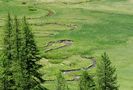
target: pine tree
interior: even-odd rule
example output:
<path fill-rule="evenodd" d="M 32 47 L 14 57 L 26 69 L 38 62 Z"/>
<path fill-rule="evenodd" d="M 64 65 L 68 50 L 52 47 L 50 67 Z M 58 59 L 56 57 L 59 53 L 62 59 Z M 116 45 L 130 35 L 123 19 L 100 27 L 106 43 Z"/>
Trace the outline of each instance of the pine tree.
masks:
<path fill-rule="evenodd" d="M 96 90 L 95 85 L 95 83 L 92 77 L 89 75 L 88 74 L 86 71 L 84 71 L 80 79 L 79 88 L 79 90 Z"/>
<path fill-rule="evenodd" d="M 69 90 L 69 89 L 63 76 L 61 72 L 59 72 L 57 76 L 57 80 L 56 82 L 57 86 L 56 84 L 56 90 Z"/>
<path fill-rule="evenodd" d="M 100 59 L 100 63 L 98 63 L 97 70 L 97 82 L 98 88 L 97 86 L 98 90 L 118 90 L 117 79 L 116 72 L 115 74 L 116 69 L 111 65 L 111 62 L 107 54 L 105 52 L 102 56 L 101 61 Z"/>
<path fill-rule="evenodd" d="M 3 58 L 2 62 L 3 60 L 3 65 L 1 66 L 3 66 L 2 81 L 2 87 L 3 89 L 1 90 L 8 90 L 13 89 L 14 83 L 12 71 L 12 67 L 11 69 L 12 65 L 12 60 L 13 62 L 12 53 L 13 55 L 12 50 L 12 33 L 13 27 L 12 20 L 10 14 L 8 14 L 8 18 L 5 31 L 4 43 L 3 52 Z"/>
<path fill-rule="evenodd" d="M 22 64 L 23 62 L 21 56 L 22 56 L 21 51 L 22 53 L 22 33 L 21 32 L 19 23 L 17 17 L 15 17 L 14 22 L 14 26 L 12 38 L 13 43 L 12 47 L 12 51 L 13 55 L 12 56 L 14 59 L 12 67 L 13 73 L 13 77 L 15 81 L 15 87 L 14 88 L 18 90 L 23 90 L 23 86 L 22 86 L 24 82 L 23 77 L 23 73 Z"/>
<path fill-rule="evenodd" d="M 24 77 L 26 82 L 24 88 L 24 90 L 46 90 L 44 89 L 46 88 L 42 87 L 41 83 L 45 82 L 44 81 L 42 78 L 42 74 L 40 74 L 38 70 L 42 67 L 39 63 L 38 65 L 37 62 L 41 59 L 39 53 L 39 52 L 37 48 L 36 43 L 35 43 L 33 34 L 30 29 L 26 21 L 26 19 L 24 16 L 23 23 L 23 28 L 24 32 L 23 41 L 23 52 L 22 57 L 23 55 L 22 59 L 24 60 L 23 67 L 24 70 L 25 68 L 23 75 L 24 73 Z"/>

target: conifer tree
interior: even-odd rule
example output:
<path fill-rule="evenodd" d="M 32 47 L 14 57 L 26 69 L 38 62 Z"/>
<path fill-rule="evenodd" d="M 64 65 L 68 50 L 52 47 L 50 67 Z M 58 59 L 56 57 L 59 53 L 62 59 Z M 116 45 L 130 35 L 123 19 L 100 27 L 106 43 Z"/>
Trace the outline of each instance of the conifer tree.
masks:
<path fill-rule="evenodd" d="M 15 17 L 14 22 L 14 26 L 13 33 L 12 37 L 13 35 L 12 39 L 13 43 L 12 48 L 13 55 L 12 56 L 14 60 L 13 63 L 12 67 L 13 73 L 13 77 L 15 81 L 15 85 L 14 89 L 21 90 L 23 90 L 23 86 L 22 86 L 24 81 L 23 78 L 23 71 L 22 64 L 23 62 L 21 57 L 22 55 L 22 33 L 21 32 L 19 23 L 17 17 Z"/>
<path fill-rule="evenodd" d="M 66 81 L 63 76 L 61 72 L 59 72 L 57 76 L 56 85 L 57 83 L 56 88 L 56 90 L 69 90 L 68 86 L 67 85 Z"/>
<path fill-rule="evenodd" d="M 102 56 L 100 61 L 97 66 L 97 87 L 98 85 L 97 89 L 100 90 L 118 90 L 117 79 L 116 72 L 115 74 L 116 71 L 115 66 L 114 68 L 111 64 L 111 62 L 107 54 L 105 52 Z"/>
<path fill-rule="evenodd" d="M 26 82 L 24 88 L 24 90 L 45 90 L 45 88 L 40 84 L 44 82 L 43 78 L 42 80 L 42 74 L 40 74 L 38 70 L 42 67 L 41 65 L 37 63 L 40 59 L 39 51 L 38 50 L 35 42 L 34 39 L 33 33 L 31 31 L 29 27 L 25 17 L 24 16 L 23 23 L 23 29 L 24 33 L 23 38 L 23 48 L 22 57 L 23 55 L 22 59 L 24 60 L 23 67 L 24 70 L 25 68 L 23 75 L 24 73 L 24 78 Z"/>
<path fill-rule="evenodd" d="M 89 75 L 88 74 L 86 71 L 84 71 L 80 79 L 79 88 L 79 90 L 96 90 L 95 85 L 95 83 L 92 77 Z"/>
<path fill-rule="evenodd" d="M 2 81 L 2 90 L 8 90 L 13 89 L 14 83 L 12 71 L 12 67 L 11 69 L 13 60 L 12 56 L 13 52 L 12 54 L 12 35 L 13 25 L 12 20 L 10 14 L 8 14 L 8 18 L 5 30 L 5 31 L 4 35 L 5 33 L 4 41 L 3 54 L 3 58 L 2 62 L 3 60 L 3 65 L 1 66 L 3 66 Z"/>

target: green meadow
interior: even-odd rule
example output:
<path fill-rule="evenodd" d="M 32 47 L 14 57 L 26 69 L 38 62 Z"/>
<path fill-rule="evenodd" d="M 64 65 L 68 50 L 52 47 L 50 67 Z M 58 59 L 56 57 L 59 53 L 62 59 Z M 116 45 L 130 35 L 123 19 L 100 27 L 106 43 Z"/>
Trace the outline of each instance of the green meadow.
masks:
<path fill-rule="evenodd" d="M 35 36 L 35 39 L 39 48 L 42 58 L 40 63 L 44 66 L 40 71 L 44 74 L 44 79 L 49 80 L 55 80 L 57 74 L 59 70 L 68 70 L 82 68 L 87 67 L 92 64 L 92 60 L 85 57 L 95 57 L 96 61 L 98 61 L 100 57 L 103 52 L 107 52 L 108 53 L 113 64 L 117 69 L 118 83 L 120 87 L 120 90 L 133 90 L 133 84 L 132 86 L 133 80 L 133 51 L 133 0 L 0 0 L 0 50 L 2 50 L 3 42 L 3 37 L 4 27 L 7 15 L 7 13 L 11 13 L 12 17 L 15 15 L 20 19 L 25 15 L 33 32 Z M 82 70 L 65 74 L 64 75 L 66 80 L 71 80 L 75 77 L 81 75 Z M 68 81 L 68 84 L 71 90 L 78 90 L 78 80 L 74 81 Z M 56 87 L 55 81 L 46 81 L 45 86 L 51 90 L 55 90 L 55 85 Z M 87 71 L 92 74 L 96 73 L 95 72 L 95 67 Z"/>

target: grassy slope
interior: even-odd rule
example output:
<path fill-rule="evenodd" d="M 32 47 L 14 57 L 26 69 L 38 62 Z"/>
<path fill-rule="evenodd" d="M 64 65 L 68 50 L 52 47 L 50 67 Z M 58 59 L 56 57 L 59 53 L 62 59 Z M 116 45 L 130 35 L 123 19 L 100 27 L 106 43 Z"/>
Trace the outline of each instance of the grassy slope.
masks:
<path fill-rule="evenodd" d="M 48 59 L 42 59 L 42 64 L 43 62 L 45 67 L 42 69 L 44 73 L 47 73 L 43 76 L 49 79 L 53 79 L 60 68 L 68 69 L 72 68 L 76 68 L 84 66 L 84 65 L 87 66 L 86 60 L 79 65 L 80 60 L 83 59 L 79 56 L 82 55 L 89 55 L 94 56 L 99 58 L 100 55 L 106 50 L 109 54 L 113 63 L 114 63 L 117 69 L 118 74 L 118 78 L 120 86 L 120 90 L 132 90 L 132 85 L 131 81 L 133 81 L 132 74 L 132 69 L 133 67 L 132 62 L 133 56 L 131 55 L 133 50 L 132 48 L 133 42 L 132 35 L 133 37 L 133 30 L 132 32 L 133 24 L 133 3 L 127 1 L 129 0 L 116 0 L 119 2 L 112 2 L 111 0 L 108 2 L 91 2 L 86 3 L 74 4 L 75 2 L 74 0 L 73 1 L 72 3 L 66 4 L 60 3 L 63 2 L 67 2 L 65 1 L 58 1 L 60 2 L 46 4 L 41 2 L 36 5 L 37 11 L 29 11 L 29 6 L 33 6 L 33 3 L 27 3 L 26 5 L 22 5 L 20 1 L 13 0 L 13 1 L 6 3 L 4 3 L 0 2 L 0 18 L 5 18 L 5 15 L 10 7 L 10 12 L 17 15 L 21 16 L 25 15 L 29 17 L 36 17 L 39 19 L 32 19 L 28 21 L 33 24 L 35 25 L 32 25 L 33 31 L 35 34 L 35 38 L 43 56 L 47 58 Z M 67 47 L 57 50 L 52 51 L 47 53 L 44 53 L 44 47 L 49 41 L 53 41 L 60 40 L 63 39 L 69 39 L 74 41 L 72 46 Z M 70 84 L 71 89 L 72 90 L 77 90 L 77 87 L 76 82 Z M 53 83 L 46 83 L 46 84 L 50 89 L 51 90 L 56 90 L 50 86 L 52 84 L 54 88 L 55 84 Z M 68 79 L 72 77 L 71 76 L 80 74 L 80 71 L 79 73 L 75 73 L 67 76 L 68 75 L 64 76 Z M 74 66 L 70 67 L 66 64 L 70 64 L 68 63 L 75 63 Z M 47 17 L 47 15 L 50 10 L 53 14 Z M 2 32 L 3 30 L 1 26 L 0 28 L 1 32 L 0 35 L 3 36 Z M 0 25 L 3 25 L 4 21 L 2 20 L 1 19 Z M 56 24 L 45 24 L 47 23 L 58 23 Z M 72 26 L 75 25 L 74 30 L 70 30 L 74 27 Z M 61 66 L 60 67 L 65 61 L 65 65 Z M 80 2 L 82 0 L 76 1 L 76 2 Z M 8 6 L 9 8 L 7 8 L 7 4 Z M 0 40 L 2 40 L 2 38 L 0 38 Z M 87 63 L 90 64 L 90 62 Z M 62 59 L 65 58 L 67 59 Z"/>

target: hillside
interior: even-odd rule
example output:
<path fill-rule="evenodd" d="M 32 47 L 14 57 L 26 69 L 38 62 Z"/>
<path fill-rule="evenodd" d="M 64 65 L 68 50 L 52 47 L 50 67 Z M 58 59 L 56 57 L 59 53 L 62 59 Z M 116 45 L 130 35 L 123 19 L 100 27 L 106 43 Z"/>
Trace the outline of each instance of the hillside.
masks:
<path fill-rule="evenodd" d="M 44 74 L 44 78 L 48 81 L 44 84 L 51 90 L 55 90 L 55 83 L 51 80 L 55 80 L 58 70 L 74 70 L 79 69 L 79 70 L 66 73 L 65 71 L 64 74 L 66 80 L 70 80 L 69 85 L 71 90 L 77 90 L 77 81 L 70 82 L 71 80 L 79 78 L 81 74 L 83 68 L 86 68 L 93 76 L 95 73 L 95 67 L 96 62 L 100 57 L 101 54 L 106 51 L 109 54 L 110 58 L 117 69 L 118 78 L 118 82 L 120 85 L 120 90 L 132 90 L 133 86 L 133 76 L 132 78 L 133 72 L 132 70 L 133 66 L 132 62 L 133 57 L 132 53 L 133 53 L 133 12 L 133 0 L 32 0 L 1 0 L 0 3 L 0 50 L 2 50 L 3 42 L 3 36 L 4 28 L 6 17 L 8 12 L 10 12 L 12 16 L 16 15 L 20 18 L 26 16 L 30 26 L 32 29 L 35 36 L 35 39 L 39 48 L 42 58 L 40 63 L 44 66 L 41 70 Z M 87 67 L 92 66 L 91 69 Z M 50 86 L 53 85 L 53 87 Z"/>

